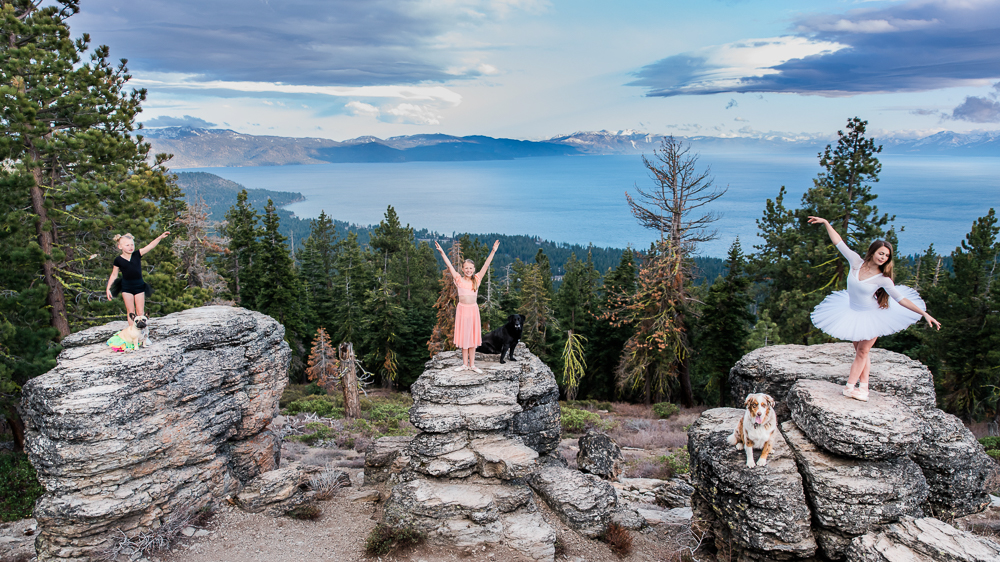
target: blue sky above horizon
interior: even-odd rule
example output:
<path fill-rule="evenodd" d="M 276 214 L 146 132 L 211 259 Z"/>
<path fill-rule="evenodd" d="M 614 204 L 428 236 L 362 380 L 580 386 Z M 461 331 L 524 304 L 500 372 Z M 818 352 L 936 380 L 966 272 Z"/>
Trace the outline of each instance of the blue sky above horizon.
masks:
<path fill-rule="evenodd" d="M 830 138 L 853 115 L 868 120 L 875 135 L 922 136 L 940 131 L 1000 130 L 1000 0 L 859 1 L 705 0 L 701 2 L 556 0 L 241 0 L 194 1 L 190 0 L 82 0 L 80 13 L 69 20 L 74 37 L 89 32 L 94 44 L 109 44 L 113 58 L 128 58 L 134 86 L 150 90 L 139 120 L 147 126 L 187 125 L 233 129 L 242 133 L 344 139 L 365 135 L 388 136 L 434 133 L 540 139 L 584 130 L 629 129 L 683 135 L 750 136 L 769 134 Z"/>

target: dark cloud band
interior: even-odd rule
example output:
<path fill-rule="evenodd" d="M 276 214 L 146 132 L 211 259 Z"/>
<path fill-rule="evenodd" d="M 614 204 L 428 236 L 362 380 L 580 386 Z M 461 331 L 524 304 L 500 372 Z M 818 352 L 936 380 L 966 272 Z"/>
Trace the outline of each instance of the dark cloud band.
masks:
<path fill-rule="evenodd" d="M 795 36 L 814 42 L 836 43 L 847 48 L 791 59 L 770 67 L 768 72 L 750 76 L 731 76 L 725 81 L 710 80 L 719 65 L 708 58 L 685 54 L 665 58 L 639 70 L 630 85 L 645 87 L 649 96 L 668 96 L 730 92 L 786 92 L 825 95 L 849 95 L 865 93 L 919 91 L 949 87 L 987 79 L 1000 78 L 1000 2 L 959 3 L 939 0 L 932 2 L 911 2 L 877 10 L 857 10 L 847 14 L 814 16 L 800 20 L 795 26 Z"/>

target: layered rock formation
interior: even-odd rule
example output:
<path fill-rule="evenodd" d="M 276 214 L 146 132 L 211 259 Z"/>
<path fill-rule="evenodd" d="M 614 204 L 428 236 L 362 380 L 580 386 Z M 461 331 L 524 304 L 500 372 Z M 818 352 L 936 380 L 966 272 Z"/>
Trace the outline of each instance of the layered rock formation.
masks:
<path fill-rule="evenodd" d="M 759 349 L 745 356 L 729 373 L 735 401 L 740 402 L 746 393 L 767 392 L 778 401 L 782 436 L 774 452 L 785 451 L 791 467 L 776 466 L 781 455 L 774 454 L 765 468 L 745 468 L 743 454 L 722 440 L 732 432 L 744 410 L 722 409 L 706 411 L 689 432 L 695 516 L 711 523 L 719 543 L 732 539 L 741 560 L 767 560 L 811 556 L 807 549 L 788 547 L 803 544 L 797 529 L 768 511 L 776 505 L 762 489 L 779 490 L 785 503 L 779 504 L 797 514 L 796 521 L 804 520 L 821 556 L 828 559 L 882 560 L 871 552 L 888 552 L 899 547 L 895 540 L 914 531 L 910 522 L 889 533 L 896 523 L 931 513 L 953 517 L 981 511 L 990 503 L 988 493 L 1000 487 L 1000 471 L 960 420 L 935 408 L 931 374 L 921 364 L 882 349 L 873 354 L 870 401 L 861 403 L 840 394 L 855 352 L 848 343 L 813 346 L 777 346 Z M 886 560 L 904 559 L 887 554 Z"/>
<path fill-rule="evenodd" d="M 426 532 L 431 543 L 463 547 L 486 543 L 502 543 L 536 560 L 551 560 L 554 555 L 555 531 L 541 518 L 532 491 L 523 480 L 540 469 L 538 458 L 556 449 L 561 431 L 557 387 L 552 371 L 522 345 L 516 351 L 517 361 L 500 364 L 491 356 L 477 356 L 477 365 L 485 372 L 454 371 L 461 363 L 461 352 L 442 352 L 429 361 L 422 376 L 410 387 L 414 400 L 409 419 L 421 432 L 411 439 L 380 440 L 369 447 L 366 457 L 366 480 L 395 483 L 384 508 L 383 522 L 396 527 L 410 527 Z"/>
<path fill-rule="evenodd" d="M 1000 559 L 1000 544 L 957 529 L 939 520 L 931 518 L 916 519 L 907 517 L 878 531 L 854 539 L 846 553 L 847 562 L 943 561 L 952 562 L 994 562 Z"/>
<path fill-rule="evenodd" d="M 743 415 L 744 409 L 719 408 L 705 411 L 688 430 L 692 481 L 695 491 L 692 501 L 694 517 L 711 525 L 717 547 L 724 549 L 731 544 L 743 560 L 789 560 L 812 557 L 818 549 L 810 524 L 811 513 L 806 498 L 801 477 L 791 452 L 780 435 L 765 467 L 747 468 L 743 451 L 738 451 L 726 441 Z"/>
<path fill-rule="evenodd" d="M 281 441 L 268 428 L 285 385 L 290 354 L 282 326 L 266 315 L 238 308 L 216 306 L 193 309 L 151 320 L 151 346 L 132 353 L 115 353 L 104 342 L 126 324 L 120 321 L 67 336 L 55 369 L 25 384 L 22 403 L 26 428 L 26 449 L 47 492 L 36 504 L 38 560 L 90 560 L 96 556 L 116 529 L 132 535 L 139 528 L 152 528 L 203 506 L 212 499 L 235 495 L 253 478 L 278 466 Z"/>

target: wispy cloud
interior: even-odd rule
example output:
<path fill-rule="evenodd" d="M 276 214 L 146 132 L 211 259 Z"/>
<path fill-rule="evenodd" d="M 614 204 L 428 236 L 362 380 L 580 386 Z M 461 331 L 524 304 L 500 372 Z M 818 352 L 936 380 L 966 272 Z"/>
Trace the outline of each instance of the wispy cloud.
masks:
<path fill-rule="evenodd" d="M 922 91 L 983 82 L 1000 76 L 1000 50 L 997 40 L 1000 23 L 1000 2 L 993 0 L 913 0 L 878 9 L 860 9 L 841 14 L 819 14 L 803 17 L 793 25 L 793 36 L 744 41 L 671 56 L 640 69 L 631 85 L 647 87 L 649 96 L 668 96 L 730 92 L 788 92 L 836 96 L 864 93 Z"/>
<path fill-rule="evenodd" d="M 954 109 L 949 117 L 955 120 L 960 120 L 978 123 L 995 123 L 1000 122 L 1000 102 L 997 101 L 1000 96 L 1000 82 L 996 82 L 993 87 L 995 91 L 990 93 L 986 97 L 972 96 L 967 96 L 962 104 L 961 104 Z"/>
<path fill-rule="evenodd" d="M 111 45 L 113 55 L 126 53 L 137 76 L 149 71 L 201 74 L 206 80 L 354 86 L 408 84 L 476 77 L 497 70 L 486 60 L 481 60 L 492 48 L 477 35 L 479 28 L 520 13 L 533 13 L 547 10 L 547 3 L 539 0 L 452 0 L 446 3 L 432 0 L 303 0 L 286 1 L 248 0 L 172 0 L 168 2 L 122 2 L 118 0 L 87 0 L 71 24 L 92 33 L 96 42 Z M 438 48 L 443 40 L 454 46 L 447 49 Z M 477 64 L 465 64 L 468 59 L 477 59 Z"/>
<path fill-rule="evenodd" d="M 216 124 L 197 117 L 193 117 L 189 115 L 184 115 L 183 117 L 159 116 L 142 122 L 144 126 L 153 128 L 158 127 L 180 127 L 203 128 L 212 127 Z"/>

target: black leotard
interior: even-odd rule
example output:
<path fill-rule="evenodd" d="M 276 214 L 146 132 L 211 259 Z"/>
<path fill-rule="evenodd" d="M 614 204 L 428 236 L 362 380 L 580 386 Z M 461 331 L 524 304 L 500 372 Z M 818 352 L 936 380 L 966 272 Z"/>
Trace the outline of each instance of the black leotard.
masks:
<path fill-rule="evenodd" d="M 122 273 L 122 277 L 121 292 L 125 293 L 136 294 L 146 292 L 146 284 L 142 278 L 141 255 L 140 251 L 136 248 L 133 252 L 129 260 L 125 260 L 122 256 L 117 256 L 114 261 L 113 265 L 118 267 Z"/>

